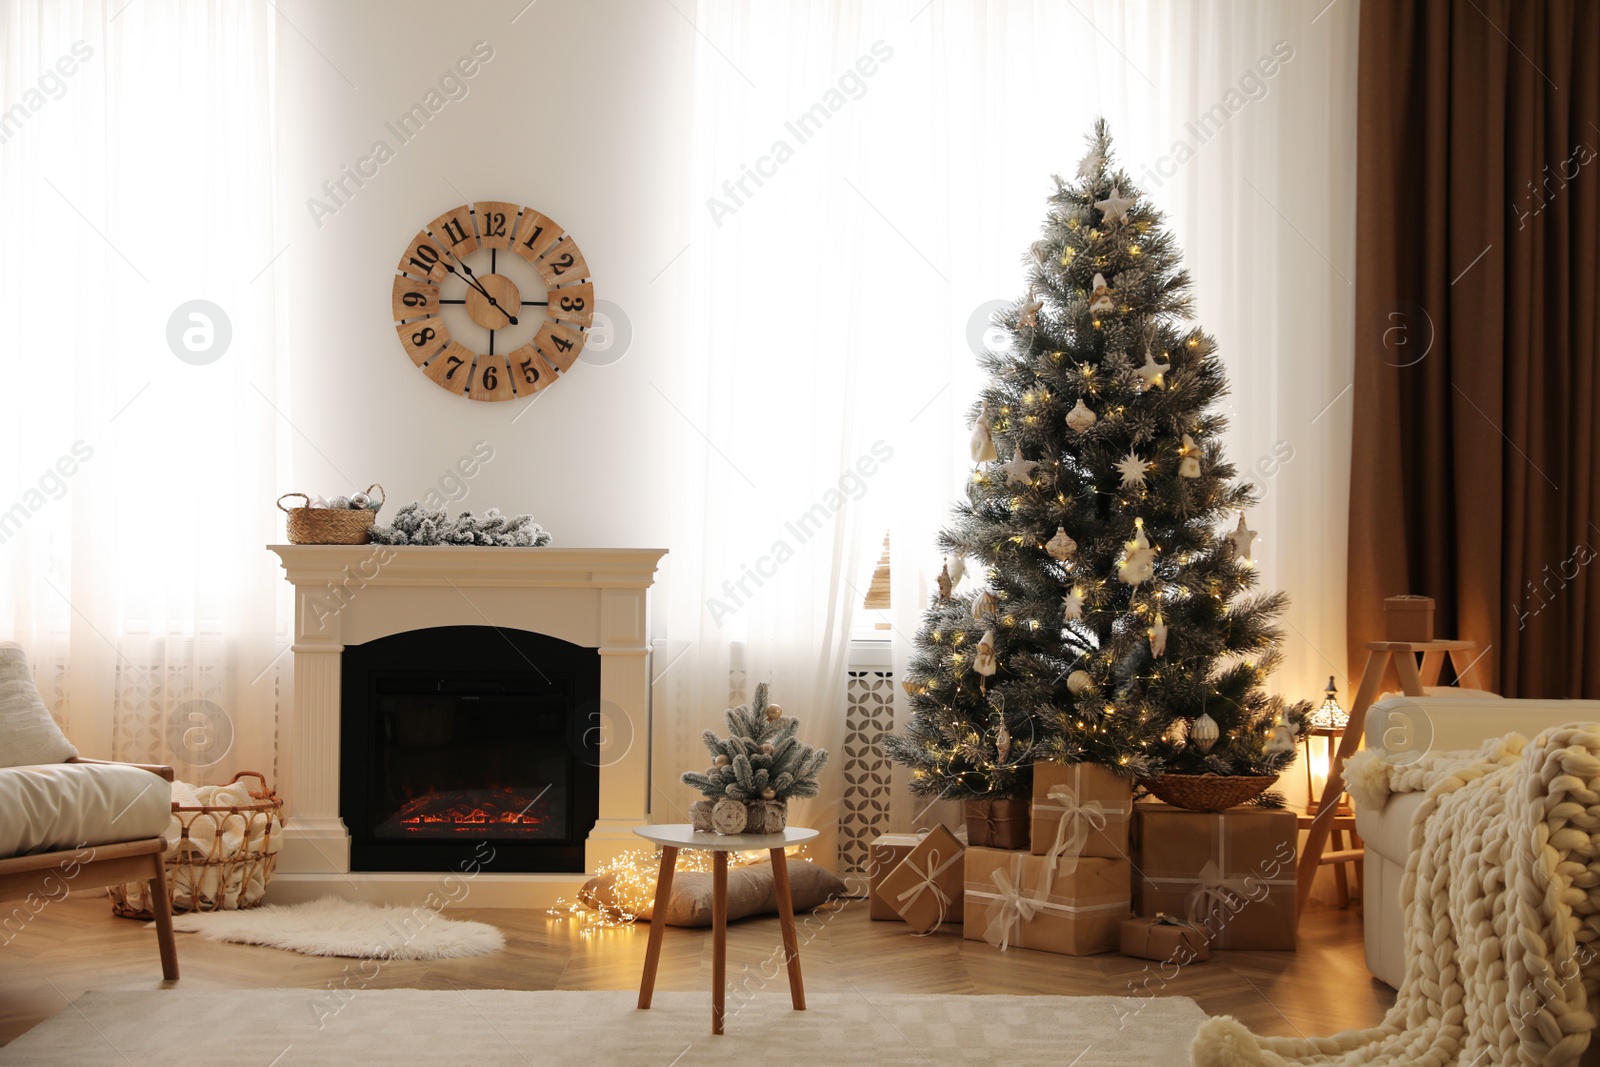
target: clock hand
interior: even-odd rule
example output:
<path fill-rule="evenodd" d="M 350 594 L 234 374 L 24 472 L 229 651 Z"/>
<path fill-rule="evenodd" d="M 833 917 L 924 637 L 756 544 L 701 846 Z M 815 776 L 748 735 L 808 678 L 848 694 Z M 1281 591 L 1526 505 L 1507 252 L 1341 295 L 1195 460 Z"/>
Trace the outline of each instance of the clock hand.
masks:
<path fill-rule="evenodd" d="M 510 325 L 518 325 L 518 319 L 504 308 L 500 306 L 496 300 L 477 279 L 471 270 L 454 252 L 446 250 L 448 255 L 455 259 L 461 271 L 446 262 L 442 264 L 447 271 L 460 277 L 471 287 L 475 289 L 486 299 L 489 304 L 506 316 Z"/>

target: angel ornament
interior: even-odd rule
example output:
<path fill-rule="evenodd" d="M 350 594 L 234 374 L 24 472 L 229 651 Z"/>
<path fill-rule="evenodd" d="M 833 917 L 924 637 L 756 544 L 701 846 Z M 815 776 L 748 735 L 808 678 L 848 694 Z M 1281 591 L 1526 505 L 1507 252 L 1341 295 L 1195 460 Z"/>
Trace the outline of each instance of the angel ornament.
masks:
<path fill-rule="evenodd" d="M 1177 472 L 1181 478 L 1196 479 L 1202 477 L 1198 446 L 1191 436 L 1186 433 L 1182 435 L 1182 446 L 1178 449 L 1179 459 Z"/>
<path fill-rule="evenodd" d="M 987 406 L 987 402 L 983 402 L 980 407 L 980 412 L 973 425 L 973 430 L 970 442 L 970 453 L 973 460 L 979 463 L 997 460 L 998 454 L 992 434 L 992 422 Z"/>
<path fill-rule="evenodd" d="M 981 691 L 986 692 L 987 679 L 996 673 L 998 667 L 995 646 L 995 634 L 992 628 L 985 631 L 977 646 L 973 662 L 973 671 L 983 677 L 980 687 Z"/>
<path fill-rule="evenodd" d="M 1092 288 L 1089 305 L 1089 309 L 1093 314 L 1108 313 L 1114 311 L 1115 306 L 1113 298 L 1114 290 L 1109 287 L 1103 274 L 1097 272 L 1093 278 Z"/>
<path fill-rule="evenodd" d="M 1118 577 L 1124 583 L 1135 587 L 1153 577 L 1155 550 L 1151 547 L 1142 527 L 1142 521 L 1136 524 L 1136 536 L 1125 545 L 1124 558 L 1118 565 Z"/>

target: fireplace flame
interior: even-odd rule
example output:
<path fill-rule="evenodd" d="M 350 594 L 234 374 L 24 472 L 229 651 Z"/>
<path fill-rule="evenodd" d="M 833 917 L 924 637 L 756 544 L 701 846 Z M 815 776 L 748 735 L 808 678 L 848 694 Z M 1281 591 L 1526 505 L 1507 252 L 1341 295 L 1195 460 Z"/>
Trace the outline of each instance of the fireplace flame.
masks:
<path fill-rule="evenodd" d="M 469 831 L 491 826 L 500 829 L 536 829 L 544 825 L 546 817 L 540 794 L 511 788 L 497 789 L 443 790 L 424 794 L 406 802 L 396 813 L 390 822 L 410 832 Z"/>

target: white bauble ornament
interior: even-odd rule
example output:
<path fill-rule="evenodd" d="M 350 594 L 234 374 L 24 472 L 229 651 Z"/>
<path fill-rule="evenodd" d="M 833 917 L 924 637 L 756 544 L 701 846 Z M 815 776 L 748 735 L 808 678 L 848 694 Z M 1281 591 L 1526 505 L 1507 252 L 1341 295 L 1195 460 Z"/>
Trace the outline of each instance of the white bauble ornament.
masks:
<path fill-rule="evenodd" d="M 1066 562 L 1077 552 L 1077 543 L 1066 532 L 1062 526 L 1058 526 L 1056 533 L 1045 545 L 1045 549 L 1050 556 L 1059 561 Z"/>
<path fill-rule="evenodd" d="M 1168 633 L 1168 628 L 1163 619 L 1162 615 L 1158 611 L 1150 632 L 1150 643 L 1152 656 L 1156 658 L 1162 657 L 1165 651 Z"/>
<path fill-rule="evenodd" d="M 973 430 L 969 446 L 972 459 L 976 462 L 986 462 L 996 460 L 998 456 L 992 435 L 992 425 L 986 402 L 980 406 L 980 412 L 973 425 Z"/>
<path fill-rule="evenodd" d="M 351 507 L 356 508 L 366 508 L 370 502 L 370 497 L 365 492 L 355 492 L 349 498 Z"/>
<path fill-rule="evenodd" d="M 1258 532 L 1248 528 L 1243 514 L 1241 513 L 1238 524 L 1235 530 L 1226 537 L 1230 546 L 1228 552 L 1229 558 L 1242 558 L 1246 560 L 1251 559 L 1251 544 Z"/>
<path fill-rule="evenodd" d="M 973 661 L 973 668 L 974 672 L 987 678 L 994 675 L 997 671 L 997 660 L 995 650 L 995 634 L 993 629 L 988 629 L 980 640 Z"/>
<path fill-rule="evenodd" d="M 1097 422 L 1097 416 L 1080 398 L 1065 418 L 1067 426 L 1076 433 L 1084 433 Z"/>
<path fill-rule="evenodd" d="M 1084 590 L 1080 587 L 1075 587 L 1063 597 L 1063 611 L 1065 620 L 1074 620 L 1082 618 L 1085 599 Z"/>
<path fill-rule="evenodd" d="M 1076 696 L 1091 688 L 1093 682 L 1092 676 L 1088 672 L 1081 670 L 1075 670 L 1068 675 L 1066 682 L 1069 692 Z"/>
<path fill-rule="evenodd" d="M 972 615 L 975 620 L 982 621 L 996 612 L 997 606 L 995 598 L 989 590 L 984 590 L 973 600 Z"/>
<path fill-rule="evenodd" d="M 1189 739 L 1199 748 L 1202 753 L 1208 753 L 1219 738 L 1219 731 L 1217 723 L 1207 714 L 1203 712 L 1194 722 L 1189 732 Z"/>
<path fill-rule="evenodd" d="M 748 815 L 745 803 L 730 797 L 723 797 L 716 801 L 711 810 L 711 821 L 714 832 L 726 835 L 742 833 L 746 825 Z"/>
<path fill-rule="evenodd" d="M 952 587 L 960 584 L 966 574 L 966 562 L 964 556 L 958 556 L 953 559 L 946 558 L 946 569 L 952 583 Z"/>
<path fill-rule="evenodd" d="M 1115 306 L 1113 298 L 1114 290 L 1109 287 L 1103 274 L 1097 272 L 1093 278 L 1089 307 L 1090 311 L 1096 313 L 1108 313 L 1113 311 Z"/>
<path fill-rule="evenodd" d="M 1011 460 L 1002 465 L 1001 469 L 1006 473 L 1006 485 L 1021 485 L 1026 486 L 1030 484 L 1032 471 L 1039 465 L 1037 461 L 1025 460 L 1020 451 L 1020 445 L 1014 449 L 1014 454 Z"/>
<path fill-rule="evenodd" d="M 1153 577 L 1154 570 L 1153 563 L 1155 552 L 1150 546 L 1140 522 L 1136 527 L 1135 539 L 1125 544 L 1124 558 L 1118 565 L 1118 578 L 1126 584 L 1136 586 Z"/>
<path fill-rule="evenodd" d="M 1179 456 L 1178 473 L 1180 477 L 1192 479 L 1200 478 L 1202 474 L 1199 456 L 1199 450 L 1197 444 L 1187 432 L 1182 437 L 1182 445 L 1179 450 Z"/>

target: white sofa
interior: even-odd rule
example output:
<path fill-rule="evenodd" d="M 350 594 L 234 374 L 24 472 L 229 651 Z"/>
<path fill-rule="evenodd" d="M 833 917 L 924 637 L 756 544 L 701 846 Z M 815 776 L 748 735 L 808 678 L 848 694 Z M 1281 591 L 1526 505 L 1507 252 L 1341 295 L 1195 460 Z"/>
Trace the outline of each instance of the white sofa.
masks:
<path fill-rule="evenodd" d="M 1392 694 L 1373 704 L 1364 721 L 1364 745 L 1402 759 L 1408 753 L 1476 750 L 1484 740 L 1516 732 L 1531 738 L 1543 729 L 1575 722 L 1600 721 L 1600 701 L 1507 699 L 1481 691 L 1431 687 L 1423 698 Z M 1394 794 L 1379 808 L 1356 807 L 1356 825 L 1365 847 L 1363 893 L 1365 951 L 1368 968 L 1376 978 L 1396 988 L 1404 976 L 1403 951 L 1404 916 L 1399 897 L 1401 880 L 1409 852 L 1410 830 L 1424 799 L 1423 793 Z"/>

